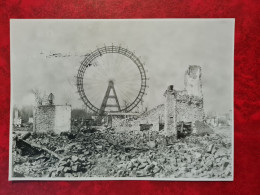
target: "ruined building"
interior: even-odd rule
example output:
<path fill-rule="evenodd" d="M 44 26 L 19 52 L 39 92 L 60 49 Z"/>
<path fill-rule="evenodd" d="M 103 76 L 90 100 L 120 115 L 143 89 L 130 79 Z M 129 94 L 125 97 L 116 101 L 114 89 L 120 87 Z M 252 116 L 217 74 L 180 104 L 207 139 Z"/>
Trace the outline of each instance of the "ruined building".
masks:
<path fill-rule="evenodd" d="M 35 108 L 34 113 L 33 131 L 37 133 L 48 133 L 52 132 L 58 134 L 62 132 L 67 132 L 71 130 L 71 106 L 69 105 L 54 105 L 54 97 L 52 93 L 51 93 L 48 98 L 48 103 L 45 105 L 39 105 Z"/>
<path fill-rule="evenodd" d="M 191 133 L 196 133 L 196 128 L 192 128 L 197 121 L 203 121 L 204 117 L 203 100 L 202 90 L 201 71 L 201 67 L 196 65 L 190 65 L 188 69 L 185 73 L 184 78 L 185 89 L 180 91 L 175 89 L 173 85 L 170 85 L 167 89 L 164 95 L 165 97 L 165 103 L 164 110 L 165 108 L 164 118 L 165 122 L 164 127 L 165 134 L 169 136 L 177 135 L 177 127 L 181 125 L 185 124 L 189 125 L 193 132 Z"/>
<path fill-rule="evenodd" d="M 21 127 L 22 123 L 22 120 L 20 116 L 19 117 L 19 113 L 17 109 L 16 111 L 15 109 L 13 122 L 14 126 L 19 127 Z"/>

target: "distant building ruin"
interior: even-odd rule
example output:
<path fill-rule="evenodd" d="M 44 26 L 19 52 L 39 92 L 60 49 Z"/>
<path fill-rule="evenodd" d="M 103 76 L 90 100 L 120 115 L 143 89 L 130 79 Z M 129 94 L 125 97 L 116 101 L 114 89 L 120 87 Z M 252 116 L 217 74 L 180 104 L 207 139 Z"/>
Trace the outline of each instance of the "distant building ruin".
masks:
<path fill-rule="evenodd" d="M 71 106 L 69 105 L 54 105 L 54 101 L 53 103 L 54 98 L 53 94 L 50 94 L 48 98 L 48 104 L 46 105 L 39 105 L 35 108 L 34 113 L 33 131 L 37 133 L 50 133 L 52 132 L 58 134 L 62 132 L 67 132 L 71 130 Z"/>
<path fill-rule="evenodd" d="M 28 122 L 29 124 L 33 124 L 33 117 L 29 117 Z"/>
<path fill-rule="evenodd" d="M 202 92 L 201 71 L 201 67 L 196 65 L 190 65 L 188 69 L 185 73 L 184 79 L 185 89 L 181 91 L 174 89 L 174 85 L 170 85 L 167 89 L 164 95 L 165 97 L 165 103 L 164 110 L 165 108 L 164 121 L 165 121 L 164 128 L 165 134 L 168 136 L 177 135 L 177 127 L 179 122 L 189 123 L 193 126 L 196 121 L 204 121 L 203 97 Z M 197 131 L 194 128 L 193 130 Z M 192 132 L 195 133 L 197 132 Z"/>
<path fill-rule="evenodd" d="M 22 119 L 19 115 L 19 111 L 17 110 L 15 110 L 14 114 L 13 125 L 17 127 L 21 127 L 22 123 Z"/>

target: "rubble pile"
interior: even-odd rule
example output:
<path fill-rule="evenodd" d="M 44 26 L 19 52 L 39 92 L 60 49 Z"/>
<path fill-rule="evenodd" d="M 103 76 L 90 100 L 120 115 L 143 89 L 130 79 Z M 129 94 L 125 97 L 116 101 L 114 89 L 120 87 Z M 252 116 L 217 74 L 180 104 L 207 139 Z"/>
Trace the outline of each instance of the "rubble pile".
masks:
<path fill-rule="evenodd" d="M 192 135 L 184 139 L 180 139 L 170 142 L 163 136 L 155 132 L 144 134 L 138 134 L 134 132 L 121 133 L 117 133 L 108 129 L 104 131 L 79 132 L 76 134 L 68 134 L 56 135 L 44 134 L 27 136 L 25 141 L 31 146 L 40 148 L 44 151 L 35 155 L 18 152 L 17 146 L 13 145 L 13 154 L 14 176 L 21 177 L 147 177 L 170 178 L 216 178 L 231 177 L 231 166 L 232 162 L 231 151 L 231 139 L 228 137 L 222 137 L 217 134 L 213 134 L 202 136 L 196 136 Z"/>
<path fill-rule="evenodd" d="M 189 140 L 184 139 L 172 145 L 163 148 L 146 151 L 146 152 L 132 155 L 129 159 L 120 161 L 118 166 L 117 176 L 133 177 L 146 177 L 148 176 L 162 178 L 170 177 L 177 178 L 224 178 L 231 176 L 231 165 L 232 161 L 231 156 L 231 142 L 221 141 L 221 137 L 214 135 L 209 136 L 199 137 L 192 136 L 187 139 Z"/>

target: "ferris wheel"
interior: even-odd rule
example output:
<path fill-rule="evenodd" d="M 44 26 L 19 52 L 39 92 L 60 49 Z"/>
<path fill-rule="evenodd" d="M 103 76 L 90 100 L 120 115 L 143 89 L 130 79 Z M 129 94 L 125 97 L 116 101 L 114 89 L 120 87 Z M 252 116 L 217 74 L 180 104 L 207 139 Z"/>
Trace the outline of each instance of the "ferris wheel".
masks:
<path fill-rule="evenodd" d="M 130 112 L 142 101 L 147 85 L 147 79 L 145 70 L 143 65 L 139 58 L 132 52 L 120 46 L 113 46 L 104 46 L 93 51 L 86 55 L 78 70 L 77 79 L 77 86 L 78 92 L 82 100 L 87 107 L 99 115 L 103 115 L 109 112 Z"/>

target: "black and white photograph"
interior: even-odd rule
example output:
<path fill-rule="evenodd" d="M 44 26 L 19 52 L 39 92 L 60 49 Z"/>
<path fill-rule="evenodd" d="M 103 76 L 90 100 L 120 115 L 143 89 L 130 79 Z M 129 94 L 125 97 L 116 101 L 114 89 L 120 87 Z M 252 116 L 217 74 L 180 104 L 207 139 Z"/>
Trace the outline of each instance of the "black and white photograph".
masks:
<path fill-rule="evenodd" d="M 234 19 L 10 19 L 11 88 L 9 180 L 149 180 L 190 181 L 233 181 L 234 173 L 234 133 L 233 110 L 234 78 Z"/>

